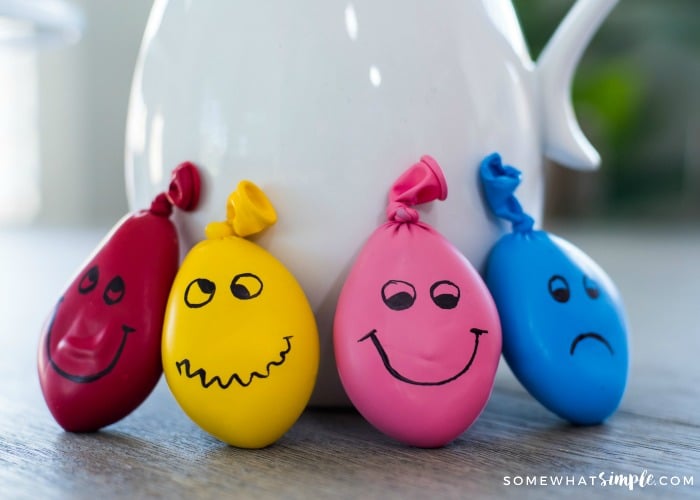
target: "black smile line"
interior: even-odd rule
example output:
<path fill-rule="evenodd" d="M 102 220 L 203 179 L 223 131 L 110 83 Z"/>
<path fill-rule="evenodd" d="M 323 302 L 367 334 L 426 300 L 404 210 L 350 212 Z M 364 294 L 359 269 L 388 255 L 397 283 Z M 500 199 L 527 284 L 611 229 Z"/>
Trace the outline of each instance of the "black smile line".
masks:
<path fill-rule="evenodd" d="M 469 331 L 475 335 L 475 345 L 471 357 L 465 366 L 460 372 L 449 378 L 440 381 L 432 382 L 428 382 L 416 381 L 408 378 L 399 373 L 391 364 L 388 355 L 381 344 L 377 336 L 377 329 L 373 330 L 358 340 L 358 342 L 362 342 L 368 339 L 371 339 L 381 358 L 387 371 L 394 377 L 399 380 L 410 384 L 424 386 L 434 386 L 443 385 L 455 380 L 460 377 L 469 370 L 475 358 L 479 343 L 479 337 L 489 331 L 476 328 L 473 328 Z"/>
<path fill-rule="evenodd" d="M 573 355 L 577 346 L 579 342 L 587 338 L 592 338 L 599 341 L 605 345 L 608 349 L 612 355 L 614 352 L 611 346 L 607 340 L 601 335 L 592 331 L 587 333 L 583 333 L 578 335 L 573 341 L 570 348 L 570 354 Z"/>
<path fill-rule="evenodd" d="M 206 389 L 216 382 L 221 389 L 227 389 L 235 380 L 241 387 L 248 387 L 255 378 L 264 379 L 270 377 L 270 371 L 272 366 L 280 366 L 285 362 L 287 354 L 291 351 L 291 344 L 290 340 L 293 336 L 283 337 L 287 344 L 285 349 L 279 353 L 282 358 L 278 361 L 271 361 L 267 363 L 265 374 L 255 371 L 251 373 L 247 382 L 244 382 L 237 373 L 233 373 L 224 384 L 223 380 L 218 376 L 214 376 L 208 382 L 206 379 L 206 369 L 200 368 L 193 372 L 190 371 L 191 367 L 191 361 L 186 358 L 175 363 L 177 369 L 179 374 L 183 376 L 183 366 L 184 368 L 184 375 L 189 378 L 199 377 L 202 387 Z"/>
<path fill-rule="evenodd" d="M 58 309 L 63 300 L 61 297 L 54 310 L 48 329 L 46 341 L 46 347 L 47 357 L 54 370 L 61 376 L 75 383 L 89 383 L 95 381 L 109 373 L 116 365 L 122 353 L 125 346 L 128 334 L 134 332 L 135 329 L 126 325 L 122 325 L 123 336 L 120 344 L 114 357 L 108 366 L 102 370 L 92 375 L 76 375 L 68 372 L 59 367 L 52 357 L 50 348 L 52 332 Z"/>

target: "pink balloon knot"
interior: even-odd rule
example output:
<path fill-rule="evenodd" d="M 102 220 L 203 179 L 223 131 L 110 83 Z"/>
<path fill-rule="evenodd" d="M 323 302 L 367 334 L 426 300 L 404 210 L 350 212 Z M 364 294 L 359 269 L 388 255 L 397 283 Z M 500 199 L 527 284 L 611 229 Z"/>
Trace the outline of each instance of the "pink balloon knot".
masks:
<path fill-rule="evenodd" d="M 414 223 L 419 221 L 419 215 L 418 211 L 400 202 L 394 202 L 389 204 L 387 211 L 388 219 L 394 222 L 403 223 Z"/>
<path fill-rule="evenodd" d="M 436 200 L 444 200 L 447 196 L 447 184 L 441 168 L 435 159 L 425 154 L 419 161 L 404 172 L 393 185 L 389 194 L 389 203 L 387 209 L 387 218 L 391 221 L 402 223 L 414 223 L 419 221 L 419 213 L 412 206 Z"/>

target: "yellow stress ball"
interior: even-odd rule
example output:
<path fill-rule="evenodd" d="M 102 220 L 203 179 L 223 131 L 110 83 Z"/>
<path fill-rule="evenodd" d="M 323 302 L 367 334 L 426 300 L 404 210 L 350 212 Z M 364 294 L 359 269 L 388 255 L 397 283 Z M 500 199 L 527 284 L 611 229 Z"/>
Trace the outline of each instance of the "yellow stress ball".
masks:
<path fill-rule="evenodd" d="M 315 382 L 319 361 L 319 344 L 316 323 L 305 294 L 291 273 L 272 254 L 244 238 L 258 232 L 275 222 L 276 214 L 265 194 L 252 182 L 242 181 L 228 199 L 227 222 L 209 224 L 207 228 L 207 239 L 196 245 L 186 257 L 176 277 L 167 304 L 162 343 L 163 368 L 168 385 L 179 404 L 188 416 L 202 428 L 224 442 L 241 448 L 260 448 L 274 443 L 295 423 L 308 402 Z"/>

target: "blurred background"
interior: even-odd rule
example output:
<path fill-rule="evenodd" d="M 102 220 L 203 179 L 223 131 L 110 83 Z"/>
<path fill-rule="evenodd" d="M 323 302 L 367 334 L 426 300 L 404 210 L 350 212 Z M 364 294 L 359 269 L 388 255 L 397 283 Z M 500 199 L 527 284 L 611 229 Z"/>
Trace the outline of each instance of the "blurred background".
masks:
<path fill-rule="evenodd" d="M 549 187 L 547 211 L 550 220 L 600 221 L 604 219 L 690 221 L 700 216 L 700 0 L 621 0 L 585 52 L 574 81 L 575 108 L 584 131 L 603 157 L 603 168 L 593 173 L 576 172 L 548 164 Z M 140 0 L 74 0 L 69 3 L 83 11 L 84 25 L 82 38 L 78 43 L 35 50 L 16 44 L 0 44 L 0 212 L 0 226 L 110 226 L 128 210 L 123 169 L 126 113 L 132 75 L 151 2 Z M 514 0 L 533 58 L 537 56 L 573 0 Z M 0 16 L 0 41 L 4 32 L 27 28 L 12 26 Z"/>
<path fill-rule="evenodd" d="M 587 49 L 578 67 L 573 90 L 575 108 L 582 128 L 602 157 L 602 168 L 595 173 L 578 172 L 548 164 L 549 188 L 547 210 L 550 218 L 588 219 L 613 218 L 685 222 L 700 216 L 700 2 L 696 0 L 620 0 Z M 569 0 L 514 0 L 532 57 L 536 58 L 563 16 L 574 2 Z"/>

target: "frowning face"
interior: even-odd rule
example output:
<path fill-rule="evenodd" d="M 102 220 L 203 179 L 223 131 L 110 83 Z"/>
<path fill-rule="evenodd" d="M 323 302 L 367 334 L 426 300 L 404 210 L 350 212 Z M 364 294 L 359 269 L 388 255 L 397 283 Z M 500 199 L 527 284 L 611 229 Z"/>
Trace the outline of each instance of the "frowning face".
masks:
<path fill-rule="evenodd" d="M 167 295 L 177 268 L 177 242 L 173 226 L 167 219 L 143 213 L 124 220 L 85 265 L 57 302 L 45 326 L 39 346 L 39 374 L 42 390 L 50 410 L 60 425 L 71 431 L 93 431 L 117 421 L 129 413 L 144 400 L 156 383 L 161 373 L 160 352 L 160 334 Z"/>
<path fill-rule="evenodd" d="M 339 299 L 334 331 L 336 359 L 343 384 L 355 406 L 372 423 L 384 432 L 402 441 L 420 446 L 439 446 L 453 439 L 470 425 L 483 408 L 490 393 L 500 353 L 500 327 L 494 304 L 480 277 L 467 261 L 439 235 L 425 226 L 416 225 L 398 231 L 388 226 L 380 228 L 370 239 L 355 263 Z"/>
<path fill-rule="evenodd" d="M 487 280 L 501 314 L 504 336 L 504 355 L 514 373 L 528 390 L 549 409 L 566 419 L 578 424 L 594 424 L 602 421 L 615 411 L 624 393 L 628 366 L 628 349 L 624 313 L 619 295 L 610 279 L 591 259 L 565 240 L 537 231 L 530 234 L 514 234 L 504 237 L 489 257 Z"/>
<path fill-rule="evenodd" d="M 318 365 L 319 347 L 314 317 L 303 292 L 297 282 L 281 263 L 260 247 L 242 238 L 230 237 L 205 241 L 196 246 L 186 258 L 173 285 L 165 320 L 162 351 L 164 370 L 168 384 L 181 407 L 201 427 L 223 441 L 239 447 L 261 447 L 273 443 L 294 423 L 307 403 L 314 385 Z"/>

